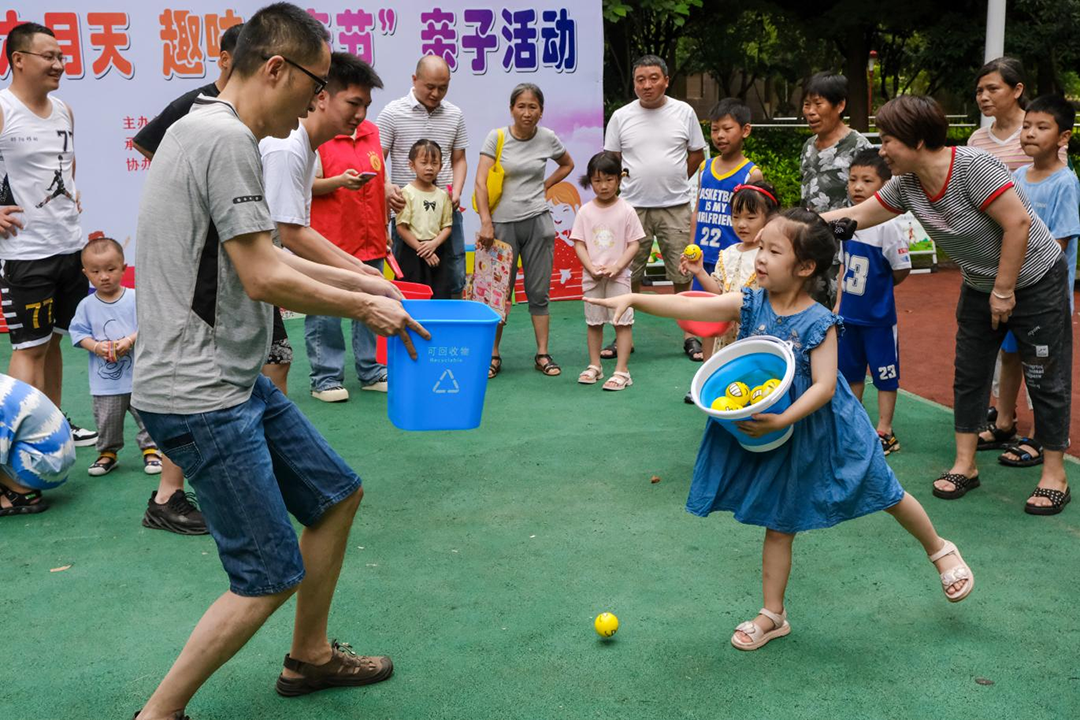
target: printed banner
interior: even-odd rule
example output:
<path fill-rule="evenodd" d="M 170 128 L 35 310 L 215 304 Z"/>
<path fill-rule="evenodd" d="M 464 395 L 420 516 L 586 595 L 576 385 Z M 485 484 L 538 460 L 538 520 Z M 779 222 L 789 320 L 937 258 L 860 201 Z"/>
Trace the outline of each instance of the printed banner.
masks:
<path fill-rule="evenodd" d="M 462 108 L 467 122 L 469 174 L 463 194 L 463 206 L 471 196 L 479 149 L 490 129 L 509 124 L 509 93 L 518 82 L 535 82 L 546 93 L 544 124 L 558 134 L 578 166 L 573 181 L 593 154 L 603 148 L 601 0 L 542 0 L 493 5 L 477 0 L 411 0 L 308 1 L 300 4 L 329 29 L 334 49 L 353 52 L 373 64 L 386 86 L 374 92 L 368 119 L 374 120 L 385 103 L 408 94 L 417 60 L 423 54 L 441 55 L 451 67 L 452 78 L 447 100 Z M 222 0 L 148 0 L 141 2 L 106 0 L 48 0 L 28 3 L 20 0 L 0 11 L 0 39 L 17 23 L 28 20 L 42 23 L 54 30 L 65 57 L 65 76 L 56 95 L 72 106 L 76 127 L 77 187 L 81 194 L 83 235 L 100 230 L 124 243 L 129 260 L 133 259 L 138 205 L 148 162 L 133 148 L 132 137 L 172 99 L 217 78 L 218 41 L 223 30 L 246 19 L 265 3 Z M 580 297 L 580 267 L 564 239 L 583 198 L 569 181 L 552 188 L 548 195 L 559 234 L 553 282 L 554 297 Z M 476 213 L 466 209 L 466 237 L 471 239 L 480 225 Z M 6 85 L 11 75 L 6 59 L 0 54 L 0 83 Z"/>

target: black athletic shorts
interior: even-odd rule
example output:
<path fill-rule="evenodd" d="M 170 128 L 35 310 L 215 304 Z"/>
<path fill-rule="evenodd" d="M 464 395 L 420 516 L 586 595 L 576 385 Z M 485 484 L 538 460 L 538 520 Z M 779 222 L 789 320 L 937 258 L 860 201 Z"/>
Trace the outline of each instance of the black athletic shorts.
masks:
<path fill-rule="evenodd" d="M 54 333 L 67 334 L 68 328 L 78 305 L 89 293 L 89 282 L 82 272 L 81 252 L 76 252 L 31 260 L 5 260 L 0 274 L 0 295 L 5 319 L 9 329 L 9 337 L 14 349 L 30 348 L 48 342 Z"/>

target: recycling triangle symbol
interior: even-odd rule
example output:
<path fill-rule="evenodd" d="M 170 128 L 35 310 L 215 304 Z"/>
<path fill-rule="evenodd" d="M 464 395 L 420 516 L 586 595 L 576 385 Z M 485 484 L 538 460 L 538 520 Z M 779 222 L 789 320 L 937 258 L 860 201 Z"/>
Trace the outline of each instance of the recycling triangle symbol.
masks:
<path fill-rule="evenodd" d="M 460 392 L 460 388 L 458 383 L 451 370 L 448 369 L 443 372 L 433 389 L 434 394 L 454 394 Z"/>

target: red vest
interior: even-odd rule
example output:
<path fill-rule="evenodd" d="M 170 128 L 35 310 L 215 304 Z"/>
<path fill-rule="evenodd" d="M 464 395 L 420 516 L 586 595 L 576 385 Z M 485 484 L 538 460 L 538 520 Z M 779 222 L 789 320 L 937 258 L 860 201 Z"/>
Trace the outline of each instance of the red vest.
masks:
<path fill-rule="evenodd" d="M 322 167 L 322 178 L 332 178 L 352 169 L 360 173 L 375 172 L 379 174 L 356 191 L 340 187 L 327 195 L 313 196 L 311 211 L 311 227 L 340 248 L 361 260 L 372 260 L 386 257 L 387 231 L 388 222 L 385 197 L 385 164 L 377 126 L 366 119 L 357 129 L 354 137 L 340 135 L 320 146 L 318 152 Z"/>

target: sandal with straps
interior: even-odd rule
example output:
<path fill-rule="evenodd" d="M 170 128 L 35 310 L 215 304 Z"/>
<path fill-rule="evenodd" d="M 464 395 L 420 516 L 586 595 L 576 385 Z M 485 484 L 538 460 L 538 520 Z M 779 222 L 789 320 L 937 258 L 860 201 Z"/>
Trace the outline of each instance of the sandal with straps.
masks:
<path fill-rule="evenodd" d="M 289 655 L 285 655 L 284 668 L 296 673 L 302 677 L 292 678 L 280 675 L 276 683 L 276 692 L 285 697 L 294 697 L 333 687 L 352 687 L 372 684 L 387 680 L 393 673 L 393 664 L 389 656 L 358 656 L 348 644 L 334 640 L 331 645 L 331 659 L 325 663 L 317 665 L 297 660 Z"/>
<path fill-rule="evenodd" d="M 741 623 L 736 629 L 736 633 L 741 631 L 752 639 L 750 643 L 745 643 L 737 640 L 737 635 L 733 633 L 730 643 L 739 650 L 748 651 L 756 650 L 775 638 L 786 636 L 790 633 L 791 629 L 786 617 L 786 610 L 780 614 L 774 613 L 763 607 L 758 613 L 773 622 L 773 630 L 763 631 L 753 620 Z"/>
<path fill-rule="evenodd" d="M 990 422 L 987 426 L 977 437 L 977 451 L 994 450 L 1007 448 L 1010 443 L 1016 439 L 1017 431 L 1017 426 L 1015 420 L 1010 428 L 1004 430 L 997 427 L 996 423 Z M 981 434 L 989 431 L 992 435 L 992 439 L 988 440 L 984 439 Z"/>
<path fill-rule="evenodd" d="M 35 489 L 25 493 L 21 493 L 0 484 L 0 494 L 9 501 L 11 507 L 4 507 L 0 504 L 0 517 L 28 514 L 34 514 L 43 512 L 49 508 L 49 503 L 42 496 L 40 490 Z"/>
<path fill-rule="evenodd" d="M 973 589 L 975 580 L 973 573 L 951 541 L 943 540 L 943 547 L 937 552 L 927 557 L 932 564 L 950 554 L 954 554 L 960 564 L 940 574 L 943 590 L 949 602 L 959 602 L 967 597 Z M 954 584 L 967 580 L 960 592 L 955 595 L 949 595 L 948 588 Z"/>
<path fill-rule="evenodd" d="M 634 384 L 628 372 L 617 371 L 603 384 L 602 389 L 606 391 L 620 391 Z"/>
<path fill-rule="evenodd" d="M 935 485 L 932 491 L 933 495 L 939 498 L 949 500 L 962 498 L 969 490 L 977 488 L 981 485 L 978 474 L 970 477 L 957 473 L 952 473 L 944 472 L 936 480 L 944 480 L 953 484 L 955 489 L 949 491 L 940 489 Z"/>
<path fill-rule="evenodd" d="M 1036 506 L 1026 501 L 1024 509 L 1027 514 L 1047 516 L 1059 514 L 1071 500 L 1071 492 L 1069 488 L 1064 491 L 1040 487 L 1037 487 L 1032 493 L 1029 499 L 1036 497 L 1045 497 L 1051 501 L 1051 505 L 1045 506 Z"/>
<path fill-rule="evenodd" d="M 493 355 L 490 362 L 488 376 L 489 379 L 495 378 L 501 370 L 502 364 L 502 360 L 501 356 Z"/>
<path fill-rule="evenodd" d="M 598 365 L 594 365 L 590 364 L 579 376 L 578 383 L 588 385 L 596 384 L 598 381 L 604 377 L 602 367 Z"/>
<path fill-rule="evenodd" d="M 703 362 L 703 349 L 701 341 L 696 337 L 689 337 L 684 340 L 683 350 L 686 355 L 692 362 Z"/>
<path fill-rule="evenodd" d="M 535 369 L 548 376 L 556 376 L 561 375 L 561 368 L 553 359 L 551 354 L 538 354 L 534 356 L 534 363 Z M 540 360 L 546 360 L 546 363 L 541 364 Z"/>
<path fill-rule="evenodd" d="M 1004 452 L 997 458 L 1000 464 L 1010 467 L 1030 467 L 1043 464 L 1043 446 L 1031 438 L 1022 436 L 1004 447 Z M 1017 459 L 1006 457 L 1009 453 L 1013 454 Z M 1027 446 L 1030 450 L 1024 450 L 1022 446 Z"/>

